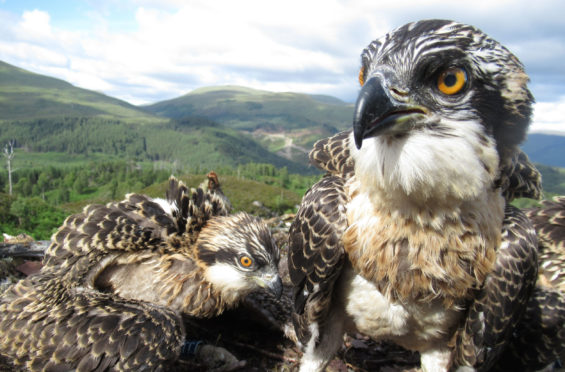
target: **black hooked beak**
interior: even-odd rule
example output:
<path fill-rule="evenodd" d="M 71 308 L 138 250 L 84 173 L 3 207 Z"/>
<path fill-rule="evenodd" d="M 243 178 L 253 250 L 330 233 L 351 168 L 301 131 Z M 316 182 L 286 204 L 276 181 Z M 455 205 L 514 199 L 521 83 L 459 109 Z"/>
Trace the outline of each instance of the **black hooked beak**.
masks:
<path fill-rule="evenodd" d="M 283 289 L 283 285 L 281 277 L 278 274 L 268 273 L 259 276 L 256 279 L 257 284 L 268 291 L 274 296 L 279 299 L 282 294 Z"/>
<path fill-rule="evenodd" d="M 278 275 L 268 286 L 269 289 L 274 296 L 278 299 L 281 297 L 283 289 L 282 279 Z"/>
<path fill-rule="evenodd" d="M 397 134 L 404 133 L 415 126 L 417 121 L 427 114 L 427 110 L 423 107 L 402 102 L 395 98 L 388 88 L 384 77 L 380 76 L 376 76 L 369 79 L 363 86 L 359 94 L 354 112 L 353 129 L 355 143 L 357 148 L 361 148 L 363 139 L 384 134 Z"/>

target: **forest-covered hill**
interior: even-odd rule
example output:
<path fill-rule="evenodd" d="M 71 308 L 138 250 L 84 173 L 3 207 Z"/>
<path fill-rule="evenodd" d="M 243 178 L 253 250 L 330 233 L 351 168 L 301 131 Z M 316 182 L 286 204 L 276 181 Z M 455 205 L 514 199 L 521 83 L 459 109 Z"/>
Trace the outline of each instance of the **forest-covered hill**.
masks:
<path fill-rule="evenodd" d="M 155 123 L 164 122 L 165 120 L 150 114 L 133 105 L 121 100 L 110 97 L 100 93 L 76 87 L 62 80 L 30 72 L 0 61 L 0 121 L 74 117 L 89 118 L 96 117 L 107 118 L 140 124 L 145 123 Z"/>
<path fill-rule="evenodd" d="M 44 165 L 49 163 L 53 156 L 47 156 L 41 161 L 41 154 L 59 153 L 82 158 L 117 158 L 139 161 L 163 161 L 176 164 L 185 169 L 203 169 L 224 166 L 232 167 L 250 162 L 271 163 L 278 167 L 287 167 L 291 172 L 312 173 L 312 169 L 305 164 L 291 161 L 270 151 L 259 143 L 250 135 L 202 117 L 186 117 L 176 120 L 156 116 L 126 102 L 94 92 L 78 88 L 61 80 L 32 73 L 0 61 L 0 145 L 14 139 L 17 149 L 27 153 Z"/>
<path fill-rule="evenodd" d="M 208 118 L 231 128 L 247 133 L 272 152 L 291 160 L 302 163 L 308 162 L 307 153 L 315 141 L 349 128 L 353 115 L 353 104 L 344 102 L 334 97 L 293 93 L 276 93 L 235 86 L 220 86 L 197 89 L 183 96 L 143 107 L 150 113 L 174 119 L 194 115 Z"/>

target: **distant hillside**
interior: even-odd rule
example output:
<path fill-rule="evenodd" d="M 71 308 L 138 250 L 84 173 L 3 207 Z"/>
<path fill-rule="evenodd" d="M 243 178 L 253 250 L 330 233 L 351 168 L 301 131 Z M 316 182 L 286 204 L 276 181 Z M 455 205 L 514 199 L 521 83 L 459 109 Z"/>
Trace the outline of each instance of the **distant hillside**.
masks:
<path fill-rule="evenodd" d="M 0 143 L 5 143 L 10 139 L 16 139 L 16 146 L 32 153 L 64 153 L 72 155 L 90 155 L 100 159 L 101 155 L 141 161 L 163 161 L 177 164 L 183 169 L 211 169 L 222 166 L 231 167 L 251 162 L 272 164 L 279 168 L 286 166 L 290 172 L 305 174 L 314 172 L 314 168 L 310 168 L 305 164 L 295 163 L 268 151 L 250 136 L 203 118 L 191 118 L 154 125 L 137 125 L 114 120 L 93 118 L 65 118 L 63 119 L 40 119 L 28 121 L 0 122 Z"/>
<path fill-rule="evenodd" d="M 536 133 L 529 134 L 526 142 L 522 145 L 522 149 L 527 153 L 531 160 L 537 163 L 564 168 L 565 168 L 565 135 L 560 135 Z"/>
<path fill-rule="evenodd" d="M 231 167 L 251 162 L 272 164 L 278 167 L 286 166 L 290 172 L 309 173 L 315 171 L 304 163 L 293 162 L 270 151 L 260 144 L 250 135 L 222 125 L 205 118 L 186 117 L 180 120 L 158 117 L 126 102 L 84 89 L 77 88 L 64 81 L 37 74 L 0 62 L 0 147 L 14 138 L 17 147 L 30 153 L 52 153 L 45 156 L 46 160 L 56 158 L 55 153 L 93 157 L 107 156 L 144 161 L 162 161 L 176 163 L 186 169 L 197 167 L 203 169 L 224 166 Z"/>
<path fill-rule="evenodd" d="M 544 191 L 544 193 L 548 193 L 552 195 L 565 195 L 565 169 L 561 168 L 553 167 L 540 164 L 536 164 L 537 169 L 541 172 L 542 176 L 542 184 Z"/>
<path fill-rule="evenodd" d="M 188 116 L 203 116 L 236 129 L 251 131 L 259 129 L 266 130 L 281 130 L 285 131 L 323 126 L 331 128 L 334 132 L 349 127 L 353 112 L 353 106 L 333 97 L 292 93 L 276 93 L 235 86 L 222 86 L 197 89 L 183 96 L 143 107 L 148 111 L 154 114 L 171 118 L 180 118 Z"/>
<path fill-rule="evenodd" d="M 124 101 L 95 92 L 75 87 L 65 81 L 50 77 L 33 73 L 0 61 L 0 120 L 25 120 L 39 118 L 82 117 L 103 117 L 138 123 L 155 122 L 164 122 L 163 118 L 158 118 Z"/>
<path fill-rule="evenodd" d="M 235 86 L 223 86 L 197 89 L 178 98 L 142 107 L 153 114 L 171 118 L 181 118 L 187 116 L 203 116 L 218 122 L 228 127 L 251 133 L 255 139 L 271 151 L 290 160 L 304 164 L 308 163 L 307 155 L 313 143 L 319 139 L 329 136 L 349 127 L 353 113 L 353 105 L 329 96 L 292 93 L 276 93 Z"/>

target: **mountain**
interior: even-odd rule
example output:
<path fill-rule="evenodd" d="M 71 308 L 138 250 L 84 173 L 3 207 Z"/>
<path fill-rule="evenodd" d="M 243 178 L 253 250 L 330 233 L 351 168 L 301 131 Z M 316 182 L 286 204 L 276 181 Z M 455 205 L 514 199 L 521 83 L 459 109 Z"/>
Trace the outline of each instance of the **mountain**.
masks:
<path fill-rule="evenodd" d="M 164 122 L 163 118 L 158 118 L 139 108 L 124 101 L 85 89 L 78 88 L 62 80 L 30 72 L 0 61 L 0 120 L 26 120 L 39 118 L 82 117 L 100 117 L 116 119 L 129 122 L 144 123 Z"/>
<path fill-rule="evenodd" d="M 208 118 L 224 125 L 250 134 L 270 151 L 295 162 L 308 164 L 307 155 L 313 143 L 319 139 L 329 136 L 349 127 L 353 116 L 353 105 L 329 96 L 292 93 L 276 93 L 235 86 L 221 86 L 196 89 L 184 96 L 142 107 L 152 114 L 175 119 L 190 116 L 199 116 Z"/>
<path fill-rule="evenodd" d="M 565 135 L 537 133 L 530 133 L 526 141 L 522 146 L 522 148 L 528 155 L 533 162 L 539 163 L 551 166 L 565 168 Z"/>
<path fill-rule="evenodd" d="M 197 89 L 187 94 L 177 98 L 152 104 L 144 107 L 147 111 L 157 115 L 176 119 L 188 116 L 202 116 L 240 130 L 252 131 L 260 129 L 265 130 L 291 130 L 325 126 L 330 127 L 335 131 L 348 128 L 353 114 L 353 105 L 345 103 L 334 97 L 293 93 L 276 93 L 235 86 L 222 86 Z"/>
<path fill-rule="evenodd" d="M 16 140 L 16 147 L 28 153 L 59 153 L 74 156 L 89 156 L 98 159 L 102 156 L 123 158 L 141 161 L 164 161 L 178 164 L 186 169 L 208 169 L 224 166 L 231 167 L 251 162 L 260 163 L 269 163 L 296 173 L 311 173 L 315 171 L 305 163 L 297 163 L 271 152 L 259 143 L 249 134 L 217 123 L 205 118 L 186 117 L 180 120 L 159 117 L 143 109 L 120 100 L 95 92 L 75 87 L 65 81 L 27 71 L 0 61 L 0 147 L 10 140 Z M 52 154 L 44 158 L 57 158 Z"/>

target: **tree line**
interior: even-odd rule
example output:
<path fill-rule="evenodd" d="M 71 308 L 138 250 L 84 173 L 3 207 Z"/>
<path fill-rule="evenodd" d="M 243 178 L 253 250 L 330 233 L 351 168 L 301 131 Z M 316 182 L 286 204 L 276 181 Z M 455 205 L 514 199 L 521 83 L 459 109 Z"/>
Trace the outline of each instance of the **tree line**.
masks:
<path fill-rule="evenodd" d="M 199 166 L 214 167 L 225 165 L 232 167 L 251 162 L 267 162 L 279 167 L 287 165 L 293 173 L 314 173 L 302 164 L 290 162 L 269 152 L 247 135 L 202 117 L 191 117 L 175 120 L 136 124 L 117 119 L 101 117 L 55 117 L 13 121 L 0 121 L 0 144 L 16 139 L 15 148 L 30 152 L 52 152 L 69 154 L 116 156 L 137 161 L 159 161 L 178 162 L 189 167 Z"/>
<path fill-rule="evenodd" d="M 49 239 L 51 235 L 73 208 L 72 203 L 84 200 L 104 201 L 118 199 L 131 190 L 139 190 L 154 183 L 166 180 L 171 175 L 169 170 L 145 169 L 134 162 L 120 161 L 111 161 L 100 163 L 93 163 L 80 167 L 57 167 L 51 166 L 40 169 L 19 169 L 12 174 L 13 182 L 13 195 L 9 195 L 8 172 L 4 171 L 0 173 L 0 211 L 0 230 L 11 235 L 25 232 L 37 239 Z"/>
<path fill-rule="evenodd" d="M 46 166 L 41 168 L 17 169 L 12 175 L 13 195 L 9 195 L 9 186 L 8 173 L 5 166 L 0 173 L 0 231 L 13 235 L 24 232 L 40 240 L 49 239 L 51 235 L 62 223 L 65 217 L 77 211 L 86 203 L 104 203 L 110 200 L 119 200 L 128 192 L 138 192 L 146 187 L 166 181 L 172 173 L 181 174 L 173 169 L 158 163 L 140 163 L 130 160 L 125 160 L 90 163 L 83 166 L 69 167 Z M 286 168 L 278 168 L 270 164 L 249 163 L 236 167 L 220 167 L 213 169 L 221 176 L 232 176 L 257 181 L 289 190 L 301 195 L 317 180 L 318 176 L 306 176 L 295 174 L 290 174 Z M 190 171 L 201 176 L 202 181 L 210 169 L 202 167 L 195 167 Z M 281 207 L 279 213 L 287 211 L 289 206 L 283 199 L 274 204 Z"/>

